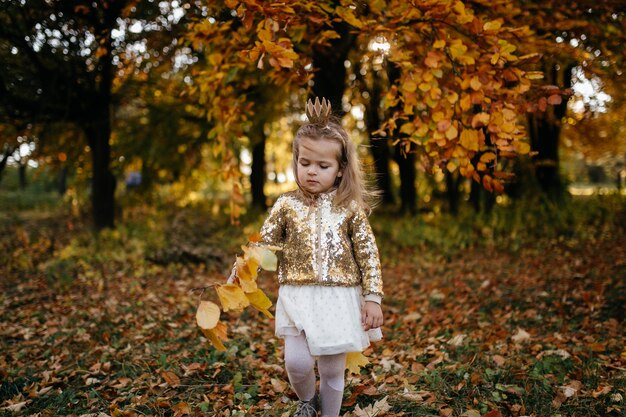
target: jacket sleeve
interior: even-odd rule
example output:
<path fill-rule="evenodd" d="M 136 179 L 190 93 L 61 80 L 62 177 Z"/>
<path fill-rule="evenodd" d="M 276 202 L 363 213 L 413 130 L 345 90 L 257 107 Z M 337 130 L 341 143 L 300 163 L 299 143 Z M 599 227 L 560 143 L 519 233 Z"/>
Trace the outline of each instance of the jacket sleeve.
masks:
<path fill-rule="evenodd" d="M 283 208 L 284 199 L 281 195 L 276 201 L 269 213 L 260 231 L 261 240 L 264 244 L 281 247 L 281 249 L 284 240 L 285 228 L 285 211 Z"/>
<path fill-rule="evenodd" d="M 350 225 L 352 246 L 356 262 L 361 274 L 361 283 L 363 290 L 363 294 L 369 299 L 380 301 L 384 295 L 383 288 L 381 268 L 378 250 L 373 232 L 366 215 L 362 209 L 359 208 L 354 211 Z"/>

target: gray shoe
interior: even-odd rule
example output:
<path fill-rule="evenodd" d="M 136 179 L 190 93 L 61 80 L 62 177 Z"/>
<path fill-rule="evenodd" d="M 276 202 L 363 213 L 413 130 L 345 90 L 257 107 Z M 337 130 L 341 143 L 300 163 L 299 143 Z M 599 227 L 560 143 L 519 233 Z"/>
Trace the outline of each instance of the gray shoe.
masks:
<path fill-rule="evenodd" d="M 296 417 L 318 417 L 319 402 L 319 398 L 316 394 L 312 399 L 308 401 L 304 401 L 300 400 L 298 403 L 295 413 L 291 416 Z"/>

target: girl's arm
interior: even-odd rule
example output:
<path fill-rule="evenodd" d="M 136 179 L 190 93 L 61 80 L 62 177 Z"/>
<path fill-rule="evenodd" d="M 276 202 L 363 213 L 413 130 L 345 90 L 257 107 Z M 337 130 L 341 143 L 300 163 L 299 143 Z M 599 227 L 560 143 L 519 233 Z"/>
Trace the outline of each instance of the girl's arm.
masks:
<path fill-rule="evenodd" d="M 261 242 L 268 245 L 282 247 L 285 230 L 285 211 L 283 208 L 283 198 L 282 196 L 277 199 L 260 230 Z"/>
<path fill-rule="evenodd" d="M 262 227 L 260 232 L 261 238 L 261 243 L 273 246 L 281 247 L 284 237 L 285 219 L 283 214 L 284 210 L 282 208 L 282 196 L 277 199 Z M 234 283 L 236 276 L 236 261 L 233 265 L 229 278 L 227 279 L 227 283 Z"/>
<path fill-rule="evenodd" d="M 383 289 L 381 269 L 378 250 L 373 232 L 366 215 L 362 209 L 358 208 L 353 216 L 351 220 L 351 237 L 353 249 L 356 261 L 361 273 L 361 284 L 363 289 L 363 293 L 367 301 L 373 301 L 380 304 L 383 295 Z"/>

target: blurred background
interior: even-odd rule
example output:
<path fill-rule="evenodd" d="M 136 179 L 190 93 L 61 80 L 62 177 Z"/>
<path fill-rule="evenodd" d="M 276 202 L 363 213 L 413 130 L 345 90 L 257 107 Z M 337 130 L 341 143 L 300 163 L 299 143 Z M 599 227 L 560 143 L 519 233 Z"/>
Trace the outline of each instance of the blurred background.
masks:
<path fill-rule="evenodd" d="M 69 205 L 75 213 L 89 213 L 96 229 L 113 226 L 125 208 L 138 203 L 184 206 L 201 203 L 210 205 L 213 213 L 246 211 L 251 207 L 266 208 L 280 191 L 294 188 L 290 159 L 292 134 L 304 120 L 303 105 L 308 96 L 328 96 L 359 148 L 364 164 L 382 194 L 384 206 L 406 213 L 457 214 L 468 209 L 481 213 L 526 197 L 553 200 L 622 193 L 624 188 L 626 141 L 624 137 L 623 13 L 610 2 L 578 2 L 572 7 L 532 2 L 511 3 L 488 10 L 475 5 L 476 18 L 510 26 L 494 37 L 505 44 L 510 32 L 526 30 L 514 54 L 532 57 L 524 70 L 543 73 L 531 91 L 508 100 L 518 107 L 516 125 L 532 150 L 498 162 L 500 170 L 517 175 L 505 178 L 506 190 L 496 193 L 483 191 L 485 182 L 460 171 L 444 145 L 433 150 L 422 136 L 403 128 L 389 133 L 389 121 L 412 120 L 414 112 L 399 111 L 393 100 L 408 102 L 405 73 L 409 64 L 418 67 L 436 41 L 432 36 L 459 48 L 472 61 L 467 63 L 456 55 L 438 68 L 442 95 L 462 92 L 462 83 L 445 81 L 475 71 L 481 56 L 494 63 L 494 53 L 462 29 L 439 24 L 436 5 L 423 5 L 420 16 L 433 16 L 433 32 L 420 34 L 410 19 L 365 26 L 349 19 L 375 19 L 383 13 L 376 2 L 343 8 L 333 17 L 320 5 L 310 7 L 309 16 L 297 16 L 293 10 L 255 7 L 256 2 L 143 1 L 75 2 L 3 1 L 0 53 L 2 57 L 1 169 L 2 205 L 10 213 L 33 205 L 38 197 L 42 203 Z M 271 29 L 277 45 L 289 53 L 286 64 L 277 65 L 271 42 L 255 50 L 269 22 L 287 29 Z M 559 89 L 550 105 L 529 94 L 536 89 Z M 392 31 L 404 30 L 416 35 L 415 44 L 396 36 Z M 419 103 L 430 101 L 429 91 L 417 90 Z M 437 108 L 422 104 L 421 112 L 436 112 Z M 514 60 L 492 66 L 515 68 Z M 402 51 L 419 44 L 420 51 Z M 452 122 L 466 123 L 459 114 Z"/>

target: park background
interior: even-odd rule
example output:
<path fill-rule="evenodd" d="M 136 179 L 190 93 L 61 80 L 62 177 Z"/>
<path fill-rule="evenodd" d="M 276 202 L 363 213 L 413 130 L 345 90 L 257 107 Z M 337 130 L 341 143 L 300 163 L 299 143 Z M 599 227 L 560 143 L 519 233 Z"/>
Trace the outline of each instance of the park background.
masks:
<path fill-rule="evenodd" d="M 199 300 L 218 300 L 210 285 L 222 284 L 236 254 L 261 225 L 266 210 L 280 193 L 294 188 L 290 146 L 296 127 L 303 122 L 306 98 L 327 97 L 356 143 L 372 183 L 381 191 L 381 202 L 370 218 L 380 248 L 385 284 L 385 340 L 365 351 L 370 363 L 349 374 L 342 412 L 347 416 L 623 416 L 626 411 L 626 339 L 624 332 L 626 261 L 626 152 L 624 82 L 624 8 L 620 1 L 329 1 L 315 2 L 102 0 L 84 1 L 0 1 L 0 286 L 0 415 L 218 416 L 289 415 L 294 399 L 282 367 L 282 343 L 273 336 L 273 321 L 253 310 L 221 313 L 229 331 L 223 353 L 210 344 L 194 322 Z M 272 273 L 262 272 L 258 285 L 275 301 L 276 285 Z"/>

